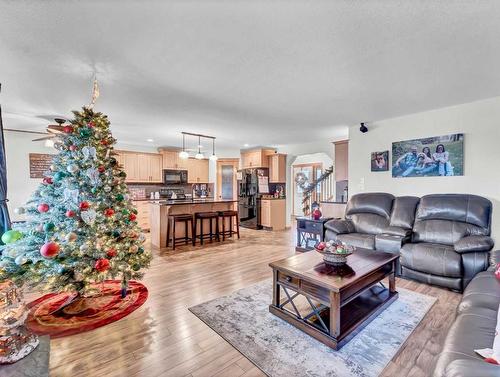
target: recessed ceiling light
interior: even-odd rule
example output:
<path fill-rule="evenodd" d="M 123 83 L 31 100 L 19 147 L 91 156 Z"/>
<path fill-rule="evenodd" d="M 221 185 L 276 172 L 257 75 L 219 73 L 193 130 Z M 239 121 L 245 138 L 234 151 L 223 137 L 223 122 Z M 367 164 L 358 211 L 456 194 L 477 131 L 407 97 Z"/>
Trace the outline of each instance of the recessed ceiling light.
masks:
<path fill-rule="evenodd" d="M 154 139 L 150 138 L 149 138 L 145 141 L 150 142 L 154 142 Z"/>
<path fill-rule="evenodd" d="M 246 143 L 245 142 L 244 147 L 249 147 L 249 145 L 250 144 Z"/>

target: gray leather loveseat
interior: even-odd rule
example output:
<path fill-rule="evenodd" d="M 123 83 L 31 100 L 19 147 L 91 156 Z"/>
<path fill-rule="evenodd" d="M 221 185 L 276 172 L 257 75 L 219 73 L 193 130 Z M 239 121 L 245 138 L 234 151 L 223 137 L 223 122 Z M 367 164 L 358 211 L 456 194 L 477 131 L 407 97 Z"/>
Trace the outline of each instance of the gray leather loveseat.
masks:
<path fill-rule="evenodd" d="M 500 366 L 489 364 L 473 351 L 477 349 L 491 348 L 494 340 L 498 309 L 500 304 L 500 281 L 494 275 L 494 266 L 500 262 L 500 251 L 491 252 L 491 267 L 486 271 L 481 272 L 475 276 L 465 290 L 460 304 L 457 309 L 457 316 L 450 328 L 446 337 L 442 351 L 438 357 L 434 372 L 434 377 L 500 377 Z"/>
<path fill-rule="evenodd" d="M 493 247 L 493 240 L 489 237 L 491 220 L 492 204 L 488 199 L 479 196 L 464 194 L 443 194 L 427 195 L 421 198 L 408 196 L 396 197 L 387 193 L 365 193 L 352 196 L 347 206 L 344 220 L 331 220 L 325 224 L 325 240 L 338 240 L 354 246 L 400 254 L 399 272 L 405 277 L 461 291 L 465 288 L 474 275 L 488 267 L 488 253 Z"/>

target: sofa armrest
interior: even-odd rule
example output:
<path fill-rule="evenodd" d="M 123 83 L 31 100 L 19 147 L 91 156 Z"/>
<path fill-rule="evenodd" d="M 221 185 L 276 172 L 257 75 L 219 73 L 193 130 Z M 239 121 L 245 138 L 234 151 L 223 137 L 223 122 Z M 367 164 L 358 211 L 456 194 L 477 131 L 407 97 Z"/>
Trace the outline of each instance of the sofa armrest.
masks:
<path fill-rule="evenodd" d="M 386 234 L 390 235 L 404 237 L 402 238 L 408 237 L 411 235 L 412 231 L 411 229 L 408 229 L 400 227 L 393 226 L 389 226 L 389 227 L 383 229 L 382 234 Z"/>
<path fill-rule="evenodd" d="M 492 238 L 487 236 L 478 236 L 475 235 L 471 236 L 465 237 L 461 239 L 454 244 L 454 248 L 457 253 L 478 252 L 485 251 L 489 251 L 494 247 L 494 242 Z"/>
<path fill-rule="evenodd" d="M 500 366 L 488 363 L 486 361 L 478 359 L 454 359 L 446 368 L 443 377 L 469 377 L 473 376 L 490 377 L 499 376 L 500 370 Z"/>
<path fill-rule="evenodd" d="M 350 220 L 343 220 L 336 219 L 328 221 L 325 225 L 325 228 L 337 234 L 342 234 L 353 233 L 355 230 L 354 226 Z"/>

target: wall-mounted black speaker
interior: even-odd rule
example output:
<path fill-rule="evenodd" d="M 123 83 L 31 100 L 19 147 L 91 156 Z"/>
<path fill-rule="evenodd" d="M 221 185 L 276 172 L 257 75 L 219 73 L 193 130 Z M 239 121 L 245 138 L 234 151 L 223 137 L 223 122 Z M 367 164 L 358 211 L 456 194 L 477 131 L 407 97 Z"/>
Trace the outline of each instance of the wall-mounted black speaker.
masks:
<path fill-rule="evenodd" d="M 368 128 L 366 127 L 364 122 L 361 122 L 360 125 L 361 125 L 359 129 L 360 131 L 360 132 L 364 133 L 368 132 Z"/>

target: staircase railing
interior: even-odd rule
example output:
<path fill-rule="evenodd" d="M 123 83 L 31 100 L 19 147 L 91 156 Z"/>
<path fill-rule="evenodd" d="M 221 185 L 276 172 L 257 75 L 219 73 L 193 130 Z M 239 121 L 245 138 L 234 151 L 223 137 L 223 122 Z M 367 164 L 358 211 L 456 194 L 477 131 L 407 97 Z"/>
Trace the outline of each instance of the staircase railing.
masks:
<path fill-rule="evenodd" d="M 333 165 L 323 172 L 319 178 L 308 185 L 303 191 L 302 207 L 304 216 L 307 216 L 311 214 L 312 203 L 317 202 L 332 200 L 335 196 L 335 178 L 333 172 L 334 170 Z"/>

